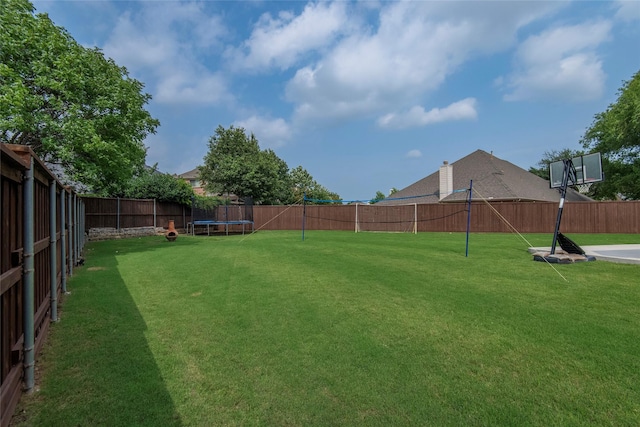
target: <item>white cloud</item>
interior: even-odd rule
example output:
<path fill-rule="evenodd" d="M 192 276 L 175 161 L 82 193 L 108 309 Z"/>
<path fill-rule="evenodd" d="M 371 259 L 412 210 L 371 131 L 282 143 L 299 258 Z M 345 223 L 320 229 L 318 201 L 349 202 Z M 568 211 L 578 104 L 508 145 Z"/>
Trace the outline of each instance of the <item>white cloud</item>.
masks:
<path fill-rule="evenodd" d="M 225 79 L 220 74 L 213 74 L 203 71 L 199 74 L 192 70 L 180 69 L 175 69 L 174 72 L 161 76 L 161 81 L 157 84 L 156 93 L 154 99 L 160 103 L 171 104 L 213 104 L 231 97 L 227 92 Z M 165 69 L 170 71 L 170 66 Z"/>
<path fill-rule="evenodd" d="M 594 99 L 602 96 L 606 76 L 602 68 L 602 63 L 597 54 L 596 49 L 610 38 L 611 23 L 606 21 L 555 28 L 530 37 L 518 48 L 516 55 L 516 71 L 505 78 L 495 81 L 509 91 L 504 98 L 508 101 L 517 101 L 531 99 L 561 99 L 575 101 Z"/>
<path fill-rule="evenodd" d="M 143 3 L 143 7 L 134 13 L 128 12 L 120 16 L 104 47 L 105 54 L 115 59 L 119 63 L 134 71 L 133 76 L 143 75 L 146 82 L 151 82 L 156 101 L 163 103 L 178 104 L 209 104 L 231 99 L 231 95 L 227 91 L 227 84 L 222 74 L 210 71 L 203 62 L 208 52 L 215 51 L 215 47 L 222 48 L 220 39 L 226 34 L 226 30 L 219 16 L 206 14 L 198 3 L 188 3 L 166 2 L 160 7 L 151 3 Z"/>
<path fill-rule="evenodd" d="M 420 150 L 414 149 L 408 152 L 406 156 L 409 158 L 418 158 L 422 157 L 422 153 Z"/>
<path fill-rule="evenodd" d="M 393 113 L 380 117 L 377 122 L 380 127 L 387 128 L 405 128 L 423 126 L 446 121 L 465 120 L 473 120 L 477 118 L 477 113 L 476 106 L 477 102 L 475 98 L 468 98 L 455 102 L 444 108 L 434 108 L 427 112 L 422 106 L 414 106 L 407 112 L 403 114 Z"/>
<path fill-rule="evenodd" d="M 288 123 L 283 118 L 270 119 L 254 115 L 244 120 L 237 121 L 233 124 L 237 127 L 242 127 L 249 133 L 253 133 L 257 138 L 259 143 L 262 148 L 276 148 L 284 145 L 291 139 L 292 131 Z"/>
<path fill-rule="evenodd" d="M 229 52 L 237 67 L 262 70 L 274 67 L 285 69 L 293 65 L 308 52 L 330 45 L 337 35 L 349 26 L 344 3 L 340 2 L 329 3 L 319 2 L 307 4 L 300 15 L 295 16 L 290 12 L 280 12 L 276 18 L 267 13 L 260 18 L 250 37 L 244 44 L 242 49 Z"/>
<path fill-rule="evenodd" d="M 166 33 L 158 32 L 143 32 L 140 28 L 133 20 L 131 13 L 127 12 L 119 17 L 111 35 L 104 47 L 105 53 L 119 63 L 124 64 L 130 68 L 146 67 L 150 68 L 159 66 L 168 61 L 175 55 L 177 48 L 174 41 L 168 37 Z"/>
<path fill-rule="evenodd" d="M 375 29 L 365 25 L 357 32 L 351 32 L 340 39 L 315 63 L 301 67 L 287 84 L 286 99 L 295 105 L 295 121 L 323 118 L 328 119 L 347 119 L 351 117 L 378 115 L 382 111 L 405 109 L 417 103 L 428 93 L 440 87 L 446 79 L 468 60 L 476 56 L 504 50 L 515 43 L 518 29 L 549 12 L 556 4 L 532 2 L 393 2 L 384 4 L 379 11 L 379 24 Z"/>
<path fill-rule="evenodd" d="M 635 21 L 640 20 L 640 1 L 636 0 L 627 0 L 623 1 L 619 0 L 614 3 L 618 8 L 617 12 L 615 16 L 618 19 L 624 21 Z"/>

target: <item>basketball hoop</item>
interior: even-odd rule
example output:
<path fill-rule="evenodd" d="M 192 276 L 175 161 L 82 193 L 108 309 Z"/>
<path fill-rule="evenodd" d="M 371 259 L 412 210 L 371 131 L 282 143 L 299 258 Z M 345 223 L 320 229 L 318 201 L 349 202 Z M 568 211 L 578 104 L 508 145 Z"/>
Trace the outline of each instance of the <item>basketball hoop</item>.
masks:
<path fill-rule="evenodd" d="M 592 183 L 599 182 L 604 180 L 604 175 L 602 169 L 602 162 L 600 153 L 594 153 L 586 155 L 582 155 L 569 159 L 560 160 L 549 164 L 549 168 L 550 184 L 551 188 L 559 188 L 561 187 L 565 171 L 565 162 L 570 161 L 575 171 L 575 175 L 569 177 L 568 185 L 574 187 L 582 194 L 587 193 L 590 189 Z"/>

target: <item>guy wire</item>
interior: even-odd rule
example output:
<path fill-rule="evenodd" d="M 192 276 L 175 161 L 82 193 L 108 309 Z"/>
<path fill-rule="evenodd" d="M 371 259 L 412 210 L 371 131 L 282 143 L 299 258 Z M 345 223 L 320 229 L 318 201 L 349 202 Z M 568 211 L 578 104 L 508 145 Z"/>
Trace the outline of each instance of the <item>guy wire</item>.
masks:
<path fill-rule="evenodd" d="M 532 245 L 512 224 L 490 204 L 486 198 L 478 191 L 474 186 L 473 191 L 478 194 L 482 201 L 485 202 L 501 221 L 502 221 L 515 233 L 529 246 L 527 247 L 532 247 Z M 544 261 L 566 282 L 568 281 L 547 259 L 543 257 Z"/>

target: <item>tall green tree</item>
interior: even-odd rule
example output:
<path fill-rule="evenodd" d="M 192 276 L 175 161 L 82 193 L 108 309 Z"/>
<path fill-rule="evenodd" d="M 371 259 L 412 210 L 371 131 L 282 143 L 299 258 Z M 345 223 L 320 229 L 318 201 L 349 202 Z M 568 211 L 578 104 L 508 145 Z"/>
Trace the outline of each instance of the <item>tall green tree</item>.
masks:
<path fill-rule="evenodd" d="M 295 168 L 290 170 L 289 174 L 295 202 L 299 202 L 302 201 L 303 197 L 312 198 L 312 194 L 317 184 L 310 173 L 300 165 Z"/>
<path fill-rule="evenodd" d="M 218 127 L 208 143 L 208 151 L 204 158 L 204 165 L 199 168 L 200 175 L 207 191 L 223 196 L 233 194 L 243 197 L 251 196 L 256 204 L 287 204 L 301 202 L 304 193 L 311 198 L 330 200 L 340 199 L 337 194 L 331 192 L 316 182 L 308 172 L 300 166 L 292 170 L 288 168 L 286 162 L 279 158 L 272 149 L 261 150 L 257 139 L 253 134 L 247 135 L 244 128 L 232 126 L 228 128 Z"/>
<path fill-rule="evenodd" d="M 337 193 L 332 192 L 317 182 L 307 170 L 301 166 L 298 166 L 289 172 L 290 180 L 292 186 L 294 203 L 299 203 L 306 196 L 307 199 L 319 200 L 323 202 L 309 202 L 312 204 L 323 204 L 330 203 L 341 204 L 340 197 Z"/>
<path fill-rule="evenodd" d="M 261 152 L 258 158 L 258 170 L 262 177 L 259 181 L 262 192 L 261 203 L 266 204 L 286 204 L 290 203 L 292 198 L 291 183 L 289 175 L 289 168 L 285 161 L 279 158 L 273 150 L 268 149 Z"/>
<path fill-rule="evenodd" d="M 219 125 L 213 136 L 209 139 L 208 146 L 209 150 L 204 158 L 204 165 L 199 168 L 200 176 L 206 190 L 212 193 L 229 194 L 235 194 L 241 196 L 254 196 L 254 190 L 252 183 L 257 176 L 255 169 L 260 150 L 257 140 L 254 135 L 247 136 L 243 128 L 236 128 L 232 125 L 228 130 Z"/>
<path fill-rule="evenodd" d="M 608 106 L 606 111 L 595 115 L 594 121 L 585 133 L 582 139 L 583 146 L 591 151 L 600 152 L 603 158 L 603 169 L 605 176 L 605 181 L 595 185 L 596 197 L 612 199 L 618 197 L 636 200 L 640 199 L 640 70 L 629 81 L 625 81 L 619 90 L 617 101 Z"/>
<path fill-rule="evenodd" d="M 3 0 L 0 10 L 0 142 L 27 145 L 46 162 L 63 170 L 67 180 L 84 184 L 92 191 L 105 195 L 119 192 L 145 166 L 146 150 L 143 141 L 148 134 L 154 132 L 159 123 L 144 109 L 151 97 L 143 91 L 143 83 L 129 77 L 127 70 L 104 56 L 98 48 L 88 49 L 78 44 L 65 29 L 58 27 L 44 14 L 35 14 L 32 4 L 26 0 Z"/>
<path fill-rule="evenodd" d="M 214 134 L 208 142 L 209 150 L 204 158 L 204 165 L 199 168 L 200 176 L 209 192 L 223 195 L 234 194 L 242 197 L 249 196 L 253 198 L 255 203 L 266 203 L 273 204 L 282 203 L 291 197 L 290 187 L 288 175 L 288 165 L 271 150 L 261 150 L 257 139 L 253 134 L 247 135 L 243 128 L 231 126 L 227 129 L 219 125 Z"/>

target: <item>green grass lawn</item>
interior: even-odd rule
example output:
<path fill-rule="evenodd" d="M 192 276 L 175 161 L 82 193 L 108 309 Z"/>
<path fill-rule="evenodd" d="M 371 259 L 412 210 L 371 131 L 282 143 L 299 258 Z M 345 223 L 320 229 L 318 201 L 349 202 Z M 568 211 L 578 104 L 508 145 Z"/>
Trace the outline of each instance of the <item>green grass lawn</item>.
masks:
<path fill-rule="evenodd" d="M 52 326 L 50 338 L 38 365 L 38 391 L 23 397 L 15 423 L 27 425 L 190 426 L 233 425 L 380 425 L 514 425 L 604 425 L 640 425 L 640 266 L 598 262 L 551 266 L 533 260 L 522 240 L 512 234 L 472 234 L 467 258 L 464 233 L 387 234 L 310 231 L 303 242 L 299 232 L 260 232 L 250 236 L 200 237 L 181 236 L 173 244 L 159 237 L 89 243 L 84 267 L 75 270 L 61 312 L 62 321 Z M 640 235 L 570 235 L 578 244 L 639 243 Z M 532 245 L 550 245 L 551 235 L 526 235 Z"/>

